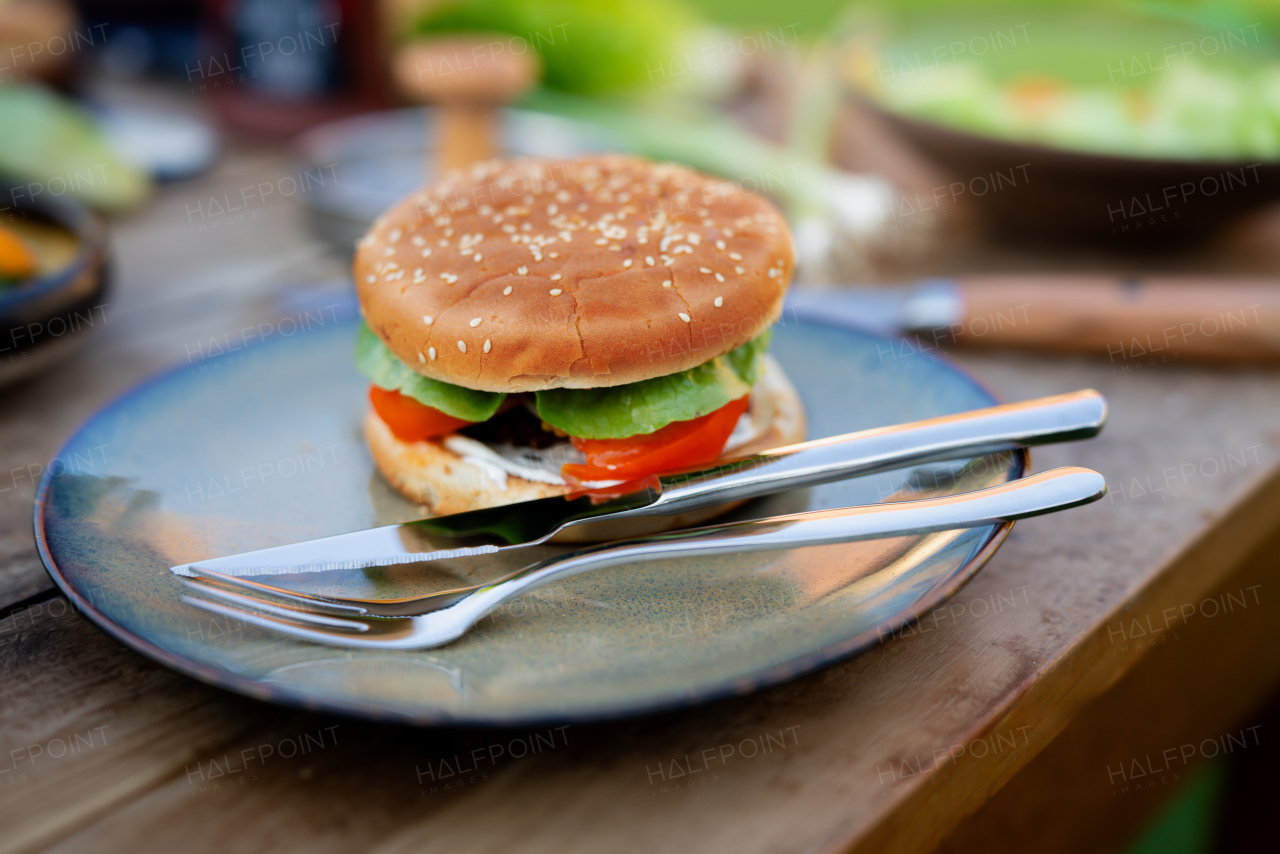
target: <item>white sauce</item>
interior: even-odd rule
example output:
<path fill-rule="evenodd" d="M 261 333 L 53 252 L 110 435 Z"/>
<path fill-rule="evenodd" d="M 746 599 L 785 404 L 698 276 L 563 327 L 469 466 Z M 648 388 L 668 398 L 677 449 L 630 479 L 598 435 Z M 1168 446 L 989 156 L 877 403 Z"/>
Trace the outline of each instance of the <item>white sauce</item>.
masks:
<path fill-rule="evenodd" d="M 727 440 L 722 454 L 744 445 L 756 439 L 760 434 L 755 425 L 750 408 L 740 416 Z"/>
<path fill-rule="evenodd" d="M 563 486 L 567 482 L 560 476 L 560 467 L 566 463 L 583 463 L 586 457 L 568 442 L 563 442 L 541 450 L 517 447 L 505 444 L 491 446 L 457 433 L 444 438 L 443 444 L 449 450 L 462 457 L 463 461 L 476 467 L 505 491 L 508 473 L 527 480 Z"/>

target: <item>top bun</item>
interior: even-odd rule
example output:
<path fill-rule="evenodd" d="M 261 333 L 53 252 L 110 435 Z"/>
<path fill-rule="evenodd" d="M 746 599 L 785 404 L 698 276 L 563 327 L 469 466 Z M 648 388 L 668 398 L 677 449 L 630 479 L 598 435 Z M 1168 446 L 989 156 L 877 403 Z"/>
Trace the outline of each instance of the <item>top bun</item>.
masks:
<path fill-rule="evenodd" d="M 506 392 L 621 385 L 689 369 L 731 350 L 758 335 L 778 317 L 794 260 L 785 219 L 765 198 L 682 167 L 615 155 L 571 160 L 494 160 L 446 174 L 440 182 L 402 201 L 381 216 L 358 245 L 354 266 L 356 288 L 368 325 L 403 362 L 422 375 L 472 389 Z"/>

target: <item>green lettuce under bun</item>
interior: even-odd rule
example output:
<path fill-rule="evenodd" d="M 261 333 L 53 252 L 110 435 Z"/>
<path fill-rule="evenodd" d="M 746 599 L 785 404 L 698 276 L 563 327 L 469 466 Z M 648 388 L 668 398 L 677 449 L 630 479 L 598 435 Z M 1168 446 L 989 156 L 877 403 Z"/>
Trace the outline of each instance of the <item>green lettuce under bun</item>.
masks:
<path fill-rule="evenodd" d="M 494 415 L 507 394 L 474 390 L 425 377 L 412 370 L 396 357 L 368 327 L 362 323 L 358 334 L 355 351 L 356 368 L 378 387 L 391 391 L 396 391 L 453 417 L 475 422 L 485 421 Z"/>
<path fill-rule="evenodd" d="M 573 436 L 590 439 L 615 439 L 653 432 L 673 422 L 684 421 L 706 415 L 747 394 L 760 373 L 762 360 L 771 333 L 767 332 L 728 353 L 685 371 L 625 385 L 593 389 L 554 389 L 537 392 L 537 411 L 543 420 Z"/>
<path fill-rule="evenodd" d="M 762 361 L 771 333 L 766 332 L 730 352 L 686 371 L 624 385 L 593 389 L 554 389 L 536 392 L 536 408 L 541 419 L 575 437 L 591 439 L 611 439 L 651 433 L 671 423 L 704 416 L 749 393 L 761 370 Z M 358 370 L 380 388 L 397 391 L 453 417 L 479 422 L 494 416 L 507 394 L 478 391 L 421 376 L 401 362 L 363 322 L 357 338 L 355 358 Z"/>

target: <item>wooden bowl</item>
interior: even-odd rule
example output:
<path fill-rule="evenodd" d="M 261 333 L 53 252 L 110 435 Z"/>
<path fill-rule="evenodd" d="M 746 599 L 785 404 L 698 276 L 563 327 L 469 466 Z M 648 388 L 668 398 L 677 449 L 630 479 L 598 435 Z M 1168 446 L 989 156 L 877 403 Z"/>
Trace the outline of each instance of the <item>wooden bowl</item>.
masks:
<path fill-rule="evenodd" d="M 954 178 L 944 194 L 970 206 L 990 228 L 1003 234 L 1049 241 L 1081 241 L 1119 249 L 1156 249 L 1203 239 L 1241 217 L 1280 198 L 1280 160 L 1187 160 L 1124 156 L 1079 151 L 989 137 L 898 114 L 854 95 L 859 107 L 877 116 L 892 132 Z"/>

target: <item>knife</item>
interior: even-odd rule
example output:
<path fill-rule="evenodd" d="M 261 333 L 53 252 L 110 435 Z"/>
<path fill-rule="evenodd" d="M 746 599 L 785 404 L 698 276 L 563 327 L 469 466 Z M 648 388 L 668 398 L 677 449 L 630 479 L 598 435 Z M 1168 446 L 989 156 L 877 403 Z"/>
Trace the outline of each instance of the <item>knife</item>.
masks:
<path fill-rule="evenodd" d="M 192 576 L 192 566 L 234 576 L 312 572 L 396 565 L 496 553 L 545 543 L 560 531 L 593 523 L 648 516 L 665 516 L 906 466 L 1030 445 L 1094 437 L 1102 428 L 1108 411 L 1104 397 L 1094 390 L 1081 391 L 810 441 L 735 460 L 707 469 L 649 477 L 636 491 L 603 500 L 588 495 L 552 497 L 392 525 L 171 567 L 175 574 Z"/>
<path fill-rule="evenodd" d="M 1030 274 L 931 279 L 910 287 L 868 287 L 791 289 L 786 308 L 791 316 L 851 324 L 879 334 L 916 333 L 924 350 L 953 345 L 1105 355 L 1120 370 L 1175 360 L 1247 363 L 1280 363 L 1280 280 L 1112 277 L 1103 275 L 1048 275 Z"/>

